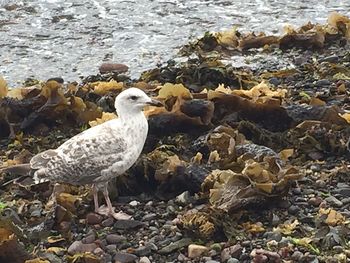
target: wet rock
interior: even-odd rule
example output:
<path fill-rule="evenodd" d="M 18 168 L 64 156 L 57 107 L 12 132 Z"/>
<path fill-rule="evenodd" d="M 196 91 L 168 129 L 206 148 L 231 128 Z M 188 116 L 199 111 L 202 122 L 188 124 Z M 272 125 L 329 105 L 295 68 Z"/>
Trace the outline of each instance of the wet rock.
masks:
<path fill-rule="evenodd" d="M 124 230 L 135 229 L 140 227 L 144 225 L 144 223 L 140 221 L 136 220 L 118 220 L 114 225 L 115 228 L 120 230 Z"/>
<path fill-rule="evenodd" d="M 138 257 L 132 254 L 121 252 L 117 252 L 114 256 L 114 263 L 131 263 L 135 262 L 138 258 Z"/>
<path fill-rule="evenodd" d="M 114 222 L 114 219 L 110 217 L 106 219 L 101 222 L 101 225 L 104 227 L 109 227 L 113 226 Z"/>
<path fill-rule="evenodd" d="M 193 244 L 190 244 L 188 247 L 188 257 L 191 258 L 196 258 L 201 256 L 207 252 L 208 252 L 208 248 L 205 246 Z"/>
<path fill-rule="evenodd" d="M 122 243 L 126 241 L 126 237 L 120 235 L 114 234 L 110 234 L 106 236 L 106 240 L 108 244 L 118 244 Z"/>
<path fill-rule="evenodd" d="M 338 199 L 337 198 L 333 196 L 328 196 L 330 197 L 325 198 L 325 201 L 329 204 L 336 207 L 340 207 L 343 206 L 343 202 Z"/>
<path fill-rule="evenodd" d="M 159 250 L 158 254 L 168 254 L 178 250 L 189 245 L 192 241 L 190 238 L 183 238 L 166 246 Z"/>
<path fill-rule="evenodd" d="M 87 213 L 86 220 L 87 224 L 93 225 L 100 224 L 102 222 L 103 218 L 102 216 L 95 213 L 89 213 L 88 215 Z"/>
<path fill-rule="evenodd" d="M 110 73 L 123 73 L 128 71 L 129 67 L 123 64 L 113 63 L 103 63 L 99 68 L 99 70 L 101 74 Z"/>
<path fill-rule="evenodd" d="M 98 246 L 94 243 L 90 244 L 85 244 L 81 241 L 75 241 L 69 246 L 68 250 L 68 254 L 73 255 L 78 253 L 93 252 L 97 247 Z"/>

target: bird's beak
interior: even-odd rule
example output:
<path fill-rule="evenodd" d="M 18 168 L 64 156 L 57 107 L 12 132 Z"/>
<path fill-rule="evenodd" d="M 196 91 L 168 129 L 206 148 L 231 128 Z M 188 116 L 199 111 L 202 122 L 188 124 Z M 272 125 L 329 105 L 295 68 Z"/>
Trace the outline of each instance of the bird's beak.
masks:
<path fill-rule="evenodd" d="M 148 105 L 155 106 L 159 107 L 164 106 L 160 101 L 153 99 L 150 100 L 152 101 L 147 102 Z"/>

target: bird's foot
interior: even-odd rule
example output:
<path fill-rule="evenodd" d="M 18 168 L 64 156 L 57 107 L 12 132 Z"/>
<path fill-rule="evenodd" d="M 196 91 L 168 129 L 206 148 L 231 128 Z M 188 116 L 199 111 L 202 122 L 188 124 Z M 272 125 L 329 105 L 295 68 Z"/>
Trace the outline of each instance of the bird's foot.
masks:
<path fill-rule="evenodd" d="M 117 213 L 114 210 L 114 206 L 112 210 L 111 210 L 106 206 L 102 205 L 104 206 L 99 207 L 95 212 L 101 215 L 110 216 L 117 220 L 129 220 L 133 217 L 121 211 Z"/>

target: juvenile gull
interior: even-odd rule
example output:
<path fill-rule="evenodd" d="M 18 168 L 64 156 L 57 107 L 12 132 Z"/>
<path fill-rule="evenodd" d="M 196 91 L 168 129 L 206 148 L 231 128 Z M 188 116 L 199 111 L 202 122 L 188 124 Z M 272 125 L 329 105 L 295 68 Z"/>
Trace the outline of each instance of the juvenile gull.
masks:
<path fill-rule="evenodd" d="M 142 110 L 147 105 L 161 106 L 161 103 L 148 97 L 142 90 L 135 88 L 129 88 L 118 95 L 115 101 L 115 106 L 118 118 L 103 123 L 93 127 L 71 138 L 56 149 L 51 149 L 38 154 L 30 160 L 30 167 L 35 170 L 34 179 L 37 182 L 47 181 L 77 185 L 89 184 L 93 184 L 93 194 L 94 198 L 95 212 L 104 213 L 104 209 L 99 207 L 98 200 L 98 191 L 102 190 L 107 206 L 107 213 L 117 219 L 124 219 L 126 215 L 121 212 L 116 213 L 111 203 L 107 187 L 109 181 L 113 178 L 122 174 L 132 166 L 139 156 L 143 148 L 148 132 L 148 122 Z"/>

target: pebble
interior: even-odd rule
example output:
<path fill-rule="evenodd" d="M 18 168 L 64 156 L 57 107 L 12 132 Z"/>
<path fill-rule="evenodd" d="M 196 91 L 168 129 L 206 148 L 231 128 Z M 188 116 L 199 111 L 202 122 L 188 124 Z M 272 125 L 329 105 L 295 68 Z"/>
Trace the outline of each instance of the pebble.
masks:
<path fill-rule="evenodd" d="M 114 252 L 116 251 L 117 247 L 115 244 L 109 244 L 111 245 L 107 245 L 106 248 L 109 253 Z"/>
<path fill-rule="evenodd" d="M 139 263 L 151 263 L 150 259 L 147 257 L 141 257 L 139 261 Z"/>
<path fill-rule="evenodd" d="M 126 241 L 126 237 L 116 234 L 110 234 L 106 236 L 106 240 L 108 244 L 118 244 L 122 243 Z"/>
<path fill-rule="evenodd" d="M 204 254 L 208 252 L 208 248 L 205 246 L 194 244 L 190 244 L 188 247 L 188 257 L 191 258 L 197 258 Z"/>
<path fill-rule="evenodd" d="M 221 263 L 219 261 L 213 260 L 210 260 L 206 261 L 206 263 Z"/>
<path fill-rule="evenodd" d="M 288 210 L 289 212 L 290 213 L 295 215 L 296 214 L 300 211 L 300 208 L 298 206 L 292 205 L 291 205 Z"/>
<path fill-rule="evenodd" d="M 129 204 L 130 206 L 135 207 L 139 205 L 141 203 L 135 200 L 133 202 L 132 200 Z"/>
<path fill-rule="evenodd" d="M 331 205 L 338 207 L 339 207 L 343 206 L 343 202 L 339 200 L 335 197 L 334 196 L 330 196 L 326 198 L 325 197 L 325 201 Z"/>
<path fill-rule="evenodd" d="M 144 226 L 144 223 L 140 221 L 136 220 L 118 220 L 114 225 L 115 228 L 121 230 L 127 230 L 139 228 L 139 227 Z"/>
<path fill-rule="evenodd" d="M 91 234 L 87 236 L 82 239 L 82 242 L 85 244 L 90 244 L 94 242 L 95 240 L 95 235 L 93 234 Z"/>
<path fill-rule="evenodd" d="M 141 246 L 137 248 L 136 248 L 133 253 L 134 254 L 140 257 L 143 256 L 149 256 L 151 253 L 151 247 L 149 246 Z"/>
<path fill-rule="evenodd" d="M 180 240 L 179 240 L 168 245 L 164 247 L 157 252 L 160 254 L 168 254 L 180 249 L 191 244 L 192 240 L 189 238 L 184 238 Z"/>
<path fill-rule="evenodd" d="M 264 233 L 264 237 L 268 240 L 273 240 L 278 242 L 282 239 L 282 235 L 279 231 L 271 232 L 273 231 Z"/>
<path fill-rule="evenodd" d="M 151 214 L 146 214 L 142 219 L 142 221 L 149 221 L 154 219 L 158 216 L 154 213 L 149 213 Z"/>
<path fill-rule="evenodd" d="M 110 217 L 106 219 L 101 222 L 101 225 L 104 227 L 109 227 L 113 226 L 114 222 L 114 219 Z"/>
<path fill-rule="evenodd" d="M 322 203 L 323 199 L 320 197 L 313 197 L 311 198 L 310 198 L 308 202 L 309 204 L 314 206 L 317 207 Z"/>
<path fill-rule="evenodd" d="M 99 68 L 100 73 L 103 74 L 111 72 L 116 73 L 123 73 L 128 71 L 129 67 L 123 64 L 113 63 L 103 63 Z"/>
<path fill-rule="evenodd" d="M 102 216 L 95 213 L 89 213 L 88 215 L 87 213 L 86 220 L 87 224 L 92 225 L 100 224 L 102 222 L 103 218 Z"/>
<path fill-rule="evenodd" d="M 292 254 L 291 259 L 296 262 L 302 261 L 300 260 L 302 259 L 304 255 L 303 253 L 299 251 L 296 251 Z"/>
<path fill-rule="evenodd" d="M 190 195 L 189 191 L 186 191 L 177 196 L 175 200 L 176 202 L 176 203 L 185 205 L 189 203 L 190 201 Z"/>
<path fill-rule="evenodd" d="M 225 262 L 232 257 L 237 258 L 239 258 L 243 250 L 243 248 L 240 244 L 236 244 L 236 245 L 226 248 L 221 251 L 221 261 L 224 262 Z M 251 243 L 249 240 L 249 244 Z"/>
<path fill-rule="evenodd" d="M 83 241 L 75 241 L 69 246 L 68 250 L 68 254 L 73 255 L 78 253 L 93 252 L 97 247 L 98 246 L 94 243 L 90 244 L 85 244 L 81 242 Z"/>
<path fill-rule="evenodd" d="M 239 263 L 239 260 L 235 258 L 232 258 L 228 259 L 227 263 Z"/>
<path fill-rule="evenodd" d="M 114 262 L 117 263 L 132 263 L 136 261 L 138 257 L 132 254 L 127 253 L 123 252 L 117 252 L 114 256 Z"/>

